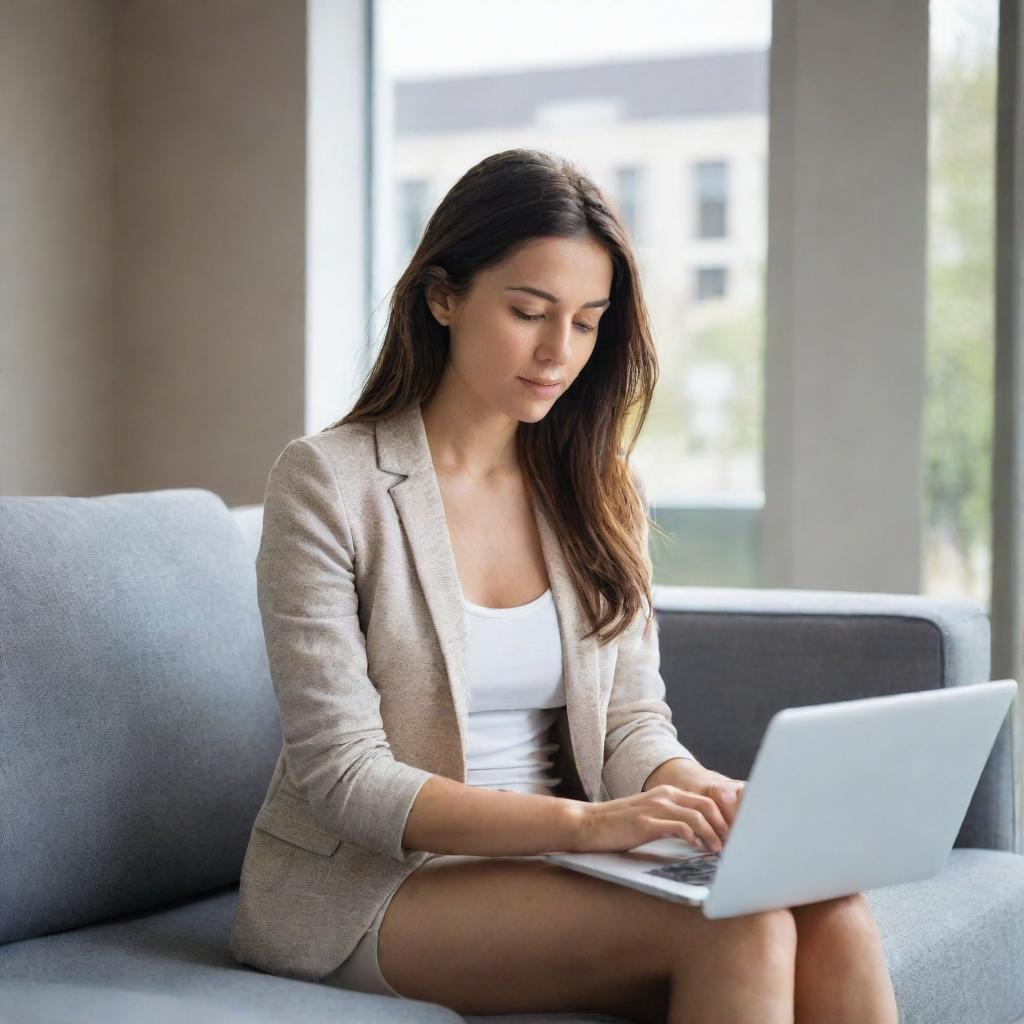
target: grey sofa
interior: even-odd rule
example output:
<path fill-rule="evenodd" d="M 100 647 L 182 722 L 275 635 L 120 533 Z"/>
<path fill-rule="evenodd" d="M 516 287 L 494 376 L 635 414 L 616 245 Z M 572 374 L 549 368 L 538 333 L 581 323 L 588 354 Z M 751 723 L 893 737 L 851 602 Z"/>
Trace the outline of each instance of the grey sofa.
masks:
<path fill-rule="evenodd" d="M 460 1021 L 459 1015 L 440 1005 L 366 995 L 264 974 L 232 961 L 228 938 L 243 853 L 281 742 L 256 600 L 253 562 L 261 528 L 260 506 L 230 509 L 212 492 L 188 488 L 97 497 L 7 497 L 0 505 L 0 1020 L 21 1022 L 202 1021 Z M 657 590 L 664 678 L 681 736 L 702 761 L 734 777 L 745 778 L 764 728 L 773 711 L 788 706 L 932 687 L 967 685 L 989 678 L 989 624 L 982 609 L 968 601 L 892 595 L 681 588 Z M 883 933 L 904 1024 L 1008 1024 L 1024 1013 L 1024 858 L 1013 852 L 1012 751 L 1008 717 L 944 871 L 932 880 L 868 893 Z M 604 1019 L 592 1014 L 535 1014 L 522 1021 Z"/>

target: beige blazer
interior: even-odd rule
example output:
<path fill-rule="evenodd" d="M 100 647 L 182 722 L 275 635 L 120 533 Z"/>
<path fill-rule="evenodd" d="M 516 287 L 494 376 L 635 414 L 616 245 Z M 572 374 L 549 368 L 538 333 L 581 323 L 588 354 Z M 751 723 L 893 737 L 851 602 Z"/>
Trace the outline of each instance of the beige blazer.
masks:
<path fill-rule="evenodd" d="M 273 464 L 266 490 L 261 544 L 257 558 L 258 599 L 283 738 L 282 750 L 252 829 L 242 871 L 229 949 L 238 961 L 278 975 L 318 981 L 345 961 L 385 900 L 429 854 L 402 847 L 405 823 L 418 791 L 432 773 L 465 783 L 468 709 L 470 697 L 468 628 L 439 485 L 433 468 L 420 408 L 416 405 L 377 424 L 350 423 L 291 441 Z M 566 707 L 558 718 L 557 795 L 596 802 L 638 793 L 649 774 L 668 758 L 692 755 L 678 740 L 660 673 L 657 624 L 643 635 L 641 618 L 609 646 L 581 638 L 588 628 L 549 519 L 534 506 L 561 633 Z"/>

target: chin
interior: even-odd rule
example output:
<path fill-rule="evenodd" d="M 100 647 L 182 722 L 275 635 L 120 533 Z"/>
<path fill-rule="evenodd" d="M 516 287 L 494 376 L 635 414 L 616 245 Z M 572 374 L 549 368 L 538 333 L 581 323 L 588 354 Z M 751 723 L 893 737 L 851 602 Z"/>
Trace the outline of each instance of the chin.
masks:
<path fill-rule="evenodd" d="M 554 403 L 548 405 L 544 405 L 539 402 L 537 407 L 525 409 L 522 414 L 517 417 L 522 422 L 534 423 L 543 420 L 553 407 Z"/>

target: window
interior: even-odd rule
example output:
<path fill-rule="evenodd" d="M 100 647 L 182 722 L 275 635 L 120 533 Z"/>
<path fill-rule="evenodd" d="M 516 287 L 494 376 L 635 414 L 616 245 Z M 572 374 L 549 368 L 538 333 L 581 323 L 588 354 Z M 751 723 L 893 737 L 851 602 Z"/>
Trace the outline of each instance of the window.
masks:
<path fill-rule="evenodd" d="M 994 354 L 994 239 L 997 46 L 999 3 L 995 0 L 942 0 L 930 9 L 928 239 L 924 465 L 923 492 L 924 508 L 922 593 L 938 596 L 968 596 L 988 608 L 991 583 L 991 468 Z"/>
<path fill-rule="evenodd" d="M 697 301 L 703 301 L 707 299 L 723 297 L 726 295 L 727 271 L 726 267 L 698 267 L 696 281 L 696 293 L 695 297 Z"/>
<path fill-rule="evenodd" d="M 696 223 L 698 238 L 725 238 L 727 233 L 727 169 L 725 161 L 707 161 L 694 164 L 694 181 L 697 209 Z"/>
<path fill-rule="evenodd" d="M 772 7 L 770 0 L 651 0 L 651 4 L 605 5 L 596 19 L 592 0 L 522 0 L 497 6 L 516 15 L 503 16 L 473 0 L 374 0 L 374 129 L 372 237 L 371 336 L 381 334 L 388 297 L 435 205 L 460 175 L 485 156 L 512 147 L 540 147 L 578 162 L 613 202 L 635 249 L 661 368 L 658 385 L 632 459 L 663 535 L 652 535 L 651 554 L 657 584 L 758 586 L 761 560 L 764 282 L 766 244 L 769 57 Z"/>
<path fill-rule="evenodd" d="M 397 247 L 407 260 L 416 248 L 428 215 L 427 200 L 428 182 L 424 179 L 401 180 L 397 184 L 396 211 L 396 219 L 398 234 Z"/>
<path fill-rule="evenodd" d="M 620 209 L 620 214 L 625 223 L 629 235 L 634 244 L 638 246 L 642 244 L 642 228 L 641 224 L 644 181 L 644 168 L 635 166 L 619 168 L 616 174 L 616 196 Z"/>

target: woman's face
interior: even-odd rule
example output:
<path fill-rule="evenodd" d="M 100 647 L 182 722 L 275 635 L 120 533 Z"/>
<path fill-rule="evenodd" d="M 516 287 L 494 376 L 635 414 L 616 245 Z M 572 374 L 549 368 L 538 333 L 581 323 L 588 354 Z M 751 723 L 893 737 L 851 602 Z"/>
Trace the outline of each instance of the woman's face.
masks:
<path fill-rule="evenodd" d="M 518 421 L 539 421 L 572 384 L 589 359 L 596 343 L 599 321 L 609 303 L 613 269 L 611 258 L 601 245 L 589 237 L 577 239 L 546 237 L 529 241 L 505 262 L 478 273 L 471 289 L 461 302 L 427 299 L 438 322 L 448 323 L 450 334 L 450 364 L 446 372 L 451 373 L 483 403 Z M 535 390 L 525 380 L 558 382 L 556 387 Z"/>

